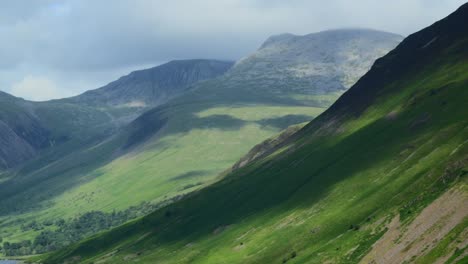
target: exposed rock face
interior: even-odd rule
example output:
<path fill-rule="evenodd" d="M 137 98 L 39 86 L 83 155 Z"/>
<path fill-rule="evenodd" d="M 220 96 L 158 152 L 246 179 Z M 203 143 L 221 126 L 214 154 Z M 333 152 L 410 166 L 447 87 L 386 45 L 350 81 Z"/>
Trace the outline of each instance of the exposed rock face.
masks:
<path fill-rule="evenodd" d="M 346 90 L 358 80 L 372 65 L 376 59 L 384 55 L 395 47 L 404 37 L 395 34 L 372 30 L 362 29 L 341 29 L 339 30 L 332 30 L 300 36 L 289 34 L 283 34 L 271 37 L 253 54 L 237 62 L 231 71 L 229 76 L 232 81 L 260 81 L 259 88 L 275 89 L 279 94 L 292 91 L 307 94 L 324 94 L 329 92 Z"/>
<path fill-rule="evenodd" d="M 88 91 L 81 95 L 69 99 L 69 101 L 95 105 L 101 105 L 129 107 L 153 107 L 164 103 L 183 92 L 196 82 L 216 77 L 225 73 L 233 64 L 232 62 L 196 59 L 198 60 L 180 60 L 174 61 L 152 68 L 133 72 L 99 89 Z"/>

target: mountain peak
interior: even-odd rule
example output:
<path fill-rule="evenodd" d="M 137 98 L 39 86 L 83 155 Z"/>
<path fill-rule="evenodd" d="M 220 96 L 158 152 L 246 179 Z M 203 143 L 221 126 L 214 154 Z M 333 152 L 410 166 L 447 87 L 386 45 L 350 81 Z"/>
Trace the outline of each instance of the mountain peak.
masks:
<path fill-rule="evenodd" d="M 370 67 L 375 59 L 384 55 L 401 41 L 403 37 L 392 33 L 366 29 L 338 29 L 319 32 L 300 36 L 288 33 L 272 36 L 255 52 L 249 56 L 238 61 L 230 72 L 232 77 L 236 73 L 243 72 L 244 79 L 257 80 L 266 78 L 271 81 L 264 86 L 271 90 L 276 88 L 280 91 L 294 82 L 297 90 L 302 90 L 306 93 L 313 93 L 318 94 L 335 91 L 344 91 L 357 81 Z"/>
<path fill-rule="evenodd" d="M 281 34 L 273 35 L 267 38 L 267 40 L 261 45 L 260 49 L 266 47 L 271 44 L 282 41 L 285 41 L 297 36 L 291 33 L 283 33 Z"/>
<path fill-rule="evenodd" d="M 392 37 L 401 40 L 403 37 L 397 34 L 368 28 L 339 28 L 335 29 L 331 29 L 303 35 L 297 35 L 290 33 L 284 33 L 270 36 L 260 47 L 259 49 L 267 48 L 272 45 L 285 44 L 289 42 L 293 42 L 303 40 L 308 40 L 319 39 L 317 38 L 336 40 L 336 38 L 365 37 L 374 37 L 390 38 Z"/>

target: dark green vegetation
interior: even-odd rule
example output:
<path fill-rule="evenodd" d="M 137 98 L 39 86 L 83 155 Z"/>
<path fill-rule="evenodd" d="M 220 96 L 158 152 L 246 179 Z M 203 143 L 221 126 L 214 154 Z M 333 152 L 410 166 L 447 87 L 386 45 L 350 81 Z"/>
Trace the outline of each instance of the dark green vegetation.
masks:
<path fill-rule="evenodd" d="M 143 203 L 137 206 L 132 206 L 123 211 L 116 212 L 114 211 L 109 213 L 98 211 L 91 211 L 68 220 L 60 218 L 54 221 L 48 220 L 41 222 L 33 221 L 26 224 L 21 224 L 21 232 L 27 232 L 31 230 L 41 232 L 32 240 L 24 240 L 20 242 L 13 243 L 7 242 L 3 242 L 3 246 L 0 246 L 0 251 L 6 256 L 15 256 L 39 254 L 59 249 L 65 246 L 79 241 L 98 232 L 118 226 L 128 221 L 152 212 L 161 206 L 148 203 Z"/>
<path fill-rule="evenodd" d="M 43 263 L 129 263 L 256 263 L 400 263 L 409 262 L 432 263 L 439 259 L 455 263 L 466 261 L 467 218 L 468 132 L 468 109 L 466 105 L 468 94 L 468 3 L 450 16 L 407 38 L 395 49 L 375 63 L 371 70 L 362 78 L 329 109 L 279 146 L 275 152 L 233 172 L 223 179 L 143 218 L 41 258 Z"/>
<path fill-rule="evenodd" d="M 233 63 L 201 60 L 176 61 L 151 69 L 134 72 L 104 87 L 73 98 L 40 103 L 29 102 L 6 95 L 9 101 L 1 104 L 0 115 L 17 136 L 28 144 L 30 138 L 46 144 L 41 148 L 34 148 L 30 155 L 0 173 L 0 236 L 8 243 L 34 242 L 44 232 L 58 244 L 64 245 L 75 240 L 62 240 L 66 232 L 58 226 L 52 225 L 34 229 L 22 229 L 21 225 L 26 226 L 63 219 L 68 223 L 85 213 L 98 211 L 107 214 L 124 211 L 145 201 L 157 205 L 197 190 L 218 180 L 219 173 L 227 170 L 254 145 L 292 125 L 309 121 L 322 112 L 369 68 L 375 59 L 392 49 L 402 37 L 393 34 L 367 30 L 336 30 L 301 36 L 288 35 L 268 40 L 257 52 L 238 62 L 225 73 Z M 38 133 L 44 128 L 44 139 L 36 135 L 30 136 L 17 127 L 27 127 L 27 131 Z M 84 236 L 96 232 L 100 228 L 91 228 Z M 21 119 L 10 113 L 18 113 L 27 117 Z M 12 149 L 23 145 L 11 144 Z M 63 235 L 54 235 L 55 230 Z"/>

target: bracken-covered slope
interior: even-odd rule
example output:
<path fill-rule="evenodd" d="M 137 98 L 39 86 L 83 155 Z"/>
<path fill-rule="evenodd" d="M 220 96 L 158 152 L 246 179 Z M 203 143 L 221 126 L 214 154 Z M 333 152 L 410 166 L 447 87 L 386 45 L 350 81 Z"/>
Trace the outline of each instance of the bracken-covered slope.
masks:
<path fill-rule="evenodd" d="M 370 71 L 329 109 L 292 137 L 274 153 L 235 171 L 222 180 L 148 216 L 42 258 L 43 263 L 329 263 L 463 263 L 467 262 L 468 206 L 467 174 L 468 170 L 468 111 L 466 105 L 468 94 L 468 3 L 448 17 L 408 37 L 392 52 L 376 62 Z"/>

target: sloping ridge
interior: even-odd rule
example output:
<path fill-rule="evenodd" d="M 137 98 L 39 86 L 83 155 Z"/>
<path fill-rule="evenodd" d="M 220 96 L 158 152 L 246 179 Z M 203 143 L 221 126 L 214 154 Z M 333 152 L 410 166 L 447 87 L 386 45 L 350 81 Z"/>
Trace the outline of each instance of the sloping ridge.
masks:
<path fill-rule="evenodd" d="M 375 61 L 373 66 L 370 71 L 359 80 L 356 84 L 334 103 L 327 112 L 334 115 L 350 112 L 358 115 L 364 111 L 378 96 L 382 96 L 382 92 L 380 88 L 389 83 L 400 78 L 404 78 L 413 71 L 419 69 L 439 56 L 459 40 L 466 39 L 468 33 L 468 29 L 467 25 L 468 21 L 467 12 L 468 6 L 466 3 L 448 17 L 441 20 L 435 23 L 431 26 L 409 36 L 387 55 Z M 449 52 L 466 56 L 466 43 L 462 43 Z M 390 91 L 393 92 L 398 92 L 399 86 Z"/>
<path fill-rule="evenodd" d="M 181 93 L 191 85 L 199 81 L 214 78 L 223 74 L 233 65 L 233 62 L 225 61 L 197 59 L 191 60 L 177 60 L 158 66 L 148 69 L 135 71 L 99 89 L 88 91 L 81 95 L 68 99 L 69 101 L 89 104 L 93 104 L 134 107 L 153 107 L 166 102 L 173 97 Z"/>
<path fill-rule="evenodd" d="M 416 216 L 427 213 L 422 210 L 448 190 L 456 189 L 466 193 L 466 178 L 468 174 L 467 115 L 466 105 L 468 78 L 468 3 L 452 14 L 432 26 L 410 36 L 393 51 L 377 62 L 369 72 L 328 110 L 291 138 L 289 142 L 274 153 L 234 172 L 219 182 L 148 216 L 48 256 L 44 263 L 76 262 L 123 263 L 131 261 L 142 263 L 166 262 L 172 263 L 358 263 L 371 249 L 373 244 L 387 232 L 390 220 L 398 214 L 403 227 L 421 219 Z M 467 253 L 463 230 L 467 229 L 467 211 L 466 204 L 460 209 L 466 214 L 451 225 L 450 236 L 423 245 L 416 255 L 404 255 L 401 259 L 410 262 L 433 263 L 440 257 L 463 261 Z M 408 243 L 403 252 L 413 252 L 412 243 Z"/>

